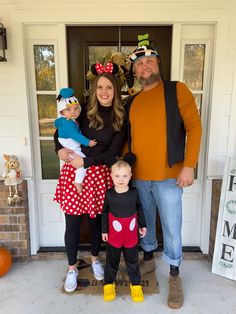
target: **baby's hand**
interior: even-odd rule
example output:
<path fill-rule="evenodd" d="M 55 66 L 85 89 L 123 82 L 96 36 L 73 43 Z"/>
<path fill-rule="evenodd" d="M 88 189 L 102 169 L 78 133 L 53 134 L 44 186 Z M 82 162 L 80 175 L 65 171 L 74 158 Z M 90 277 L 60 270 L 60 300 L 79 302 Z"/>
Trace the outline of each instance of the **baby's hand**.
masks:
<path fill-rule="evenodd" d="M 90 140 L 89 144 L 87 145 L 90 147 L 92 147 L 96 145 L 97 143 L 98 142 L 94 139 L 95 140 Z"/>
<path fill-rule="evenodd" d="M 141 228 L 139 228 L 140 239 L 141 238 L 143 238 L 146 234 L 147 228 L 145 227 Z"/>
<path fill-rule="evenodd" d="M 108 241 L 108 234 L 106 233 L 102 233 L 102 239 L 105 243 L 106 242 Z"/>

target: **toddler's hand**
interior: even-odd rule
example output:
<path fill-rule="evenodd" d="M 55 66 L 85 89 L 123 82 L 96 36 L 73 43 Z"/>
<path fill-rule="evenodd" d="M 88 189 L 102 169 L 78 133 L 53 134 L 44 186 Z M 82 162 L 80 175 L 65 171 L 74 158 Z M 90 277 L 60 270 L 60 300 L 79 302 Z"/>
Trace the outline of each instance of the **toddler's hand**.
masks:
<path fill-rule="evenodd" d="M 94 147 L 97 143 L 98 142 L 94 139 L 95 140 L 90 140 L 89 144 L 87 145 L 90 147 Z"/>
<path fill-rule="evenodd" d="M 139 228 L 140 239 L 141 238 L 143 238 L 146 234 L 147 228 L 145 227 L 141 228 Z"/>

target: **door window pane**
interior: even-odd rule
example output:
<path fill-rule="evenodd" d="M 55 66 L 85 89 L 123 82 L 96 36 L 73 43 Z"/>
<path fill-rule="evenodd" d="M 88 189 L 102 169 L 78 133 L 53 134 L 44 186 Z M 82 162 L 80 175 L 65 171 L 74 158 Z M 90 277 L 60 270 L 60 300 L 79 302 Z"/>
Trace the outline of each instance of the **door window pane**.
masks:
<path fill-rule="evenodd" d="M 53 136 L 53 135 L 55 131 L 54 125 L 54 121 L 57 117 L 56 96 L 57 95 L 37 95 L 38 112 L 39 124 L 39 135 L 42 136 Z"/>
<path fill-rule="evenodd" d="M 183 76 L 183 80 L 188 87 L 193 91 L 199 91 L 198 93 L 194 93 L 194 96 L 199 114 L 201 116 L 202 105 L 203 87 L 204 70 L 205 60 L 205 51 L 206 47 L 205 44 L 186 44 L 184 47 L 184 63 Z M 198 173 L 198 163 L 194 172 L 194 178 L 197 179 Z"/>
<path fill-rule="evenodd" d="M 91 66 L 91 65 L 95 63 L 100 63 L 103 65 L 109 61 L 110 61 L 112 53 L 116 52 L 117 50 L 117 46 L 101 46 L 95 45 L 97 46 L 90 46 L 88 47 L 89 57 L 89 70 Z"/>
<path fill-rule="evenodd" d="M 52 138 L 55 131 L 54 125 L 54 121 L 57 117 L 56 91 L 56 82 L 55 59 L 55 52 L 54 45 L 50 44 L 46 45 L 39 45 L 33 45 L 36 90 L 37 104 L 38 122 L 40 141 L 39 140 L 40 145 L 41 167 L 42 179 L 57 179 L 59 175 L 60 165 L 59 160 L 55 152 L 54 142 Z M 43 137 L 48 137 L 44 139 Z"/>
<path fill-rule="evenodd" d="M 42 174 L 42 179 L 58 179 L 60 170 L 59 159 L 56 153 L 55 152 L 55 148 L 54 141 L 52 140 L 41 140 L 40 143 L 41 154 Z"/>
<path fill-rule="evenodd" d="M 202 101 L 202 94 L 194 94 L 194 96 L 197 107 L 200 117 L 201 115 Z"/>
<path fill-rule="evenodd" d="M 121 48 L 121 52 L 125 55 L 129 56 L 137 47 L 138 46 L 122 46 Z"/>
<path fill-rule="evenodd" d="M 195 94 L 192 96 L 194 96 L 197 107 L 198 112 L 201 117 L 202 100 L 202 94 Z M 198 163 L 196 167 L 194 170 L 194 179 L 197 179 L 198 171 Z"/>
<path fill-rule="evenodd" d="M 36 89 L 38 91 L 45 90 L 56 90 L 55 68 L 55 63 L 54 46 L 52 45 L 34 45 L 34 55 L 35 67 Z"/>
<path fill-rule="evenodd" d="M 186 44 L 184 50 L 184 65 L 183 80 L 188 86 L 191 90 L 202 90 L 203 88 L 204 63 L 205 59 L 205 45 L 203 44 Z"/>

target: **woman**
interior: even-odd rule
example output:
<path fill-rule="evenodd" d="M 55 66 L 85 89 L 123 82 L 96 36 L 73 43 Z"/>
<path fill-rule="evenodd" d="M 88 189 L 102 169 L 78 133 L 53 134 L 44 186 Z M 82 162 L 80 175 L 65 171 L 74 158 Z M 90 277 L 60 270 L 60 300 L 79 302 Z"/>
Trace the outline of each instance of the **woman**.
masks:
<path fill-rule="evenodd" d="M 91 148 L 83 146 L 82 150 L 86 157 L 86 159 L 72 153 L 72 151 L 62 147 L 57 140 L 57 131 L 55 137 L 56 149 L 60 158 L 66 162 L 63 167 L 59 180 L 54 200 L 59 203 L 65 214 L 66 225 L 65 236 L 65 246 L 69 264 L 68 271 L 64 286 L 66 292 L 73 292 L 77 286 L 77 279 L 78 271 L 76 267 L 81 223 L 84 214 L 89 215 L 89 221 L 91 233 L 91 259 L 94 275 L 97 280 L 102 280 L 104 276 L 104 271 L 102 266 L 98 259 L 101 242 L 101 216 L 104 200 L 106 190 L 112 186 L 112 181 L 110 177 L 110 171 L 106 164 L 111 159 L 119 154 L 123 146 L 126 139 L 125 110 L 121 103 L 121 98 L 120 91 L 115 78 L 111 73 L 104 72 L 97 76 L 92 87 L 88 105 L 83 108 L 79 120 L 81 131 L 86 137 L 97 140 L 97 145 Z M 87 169 L 86 175 L 84 179 L 82 192 L 78 194 L 73 184 L 75 168 L 83 167 Z"/>

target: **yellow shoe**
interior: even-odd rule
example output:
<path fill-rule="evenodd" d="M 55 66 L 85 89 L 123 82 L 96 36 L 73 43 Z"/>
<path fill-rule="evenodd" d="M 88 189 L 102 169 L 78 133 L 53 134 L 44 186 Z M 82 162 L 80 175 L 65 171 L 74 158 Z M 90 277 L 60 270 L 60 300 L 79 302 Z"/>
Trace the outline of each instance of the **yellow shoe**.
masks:
<path fill-rule="evenodd" d="M 104 288 L 104 301 L 111 301 L 115 299 L 116 298 L 116 294 L 115 283 L 111 283 L 113 284 L 108 284 L 104 285 L 103 290 Z"/>
<path fill-rule="evenodd" d="M 131 293 L 131 297 L 134 302 L 142 302 L 144 301 L 144 297 L 141 285 L 132 285 L 131 283 L 130 287 Z"/>

